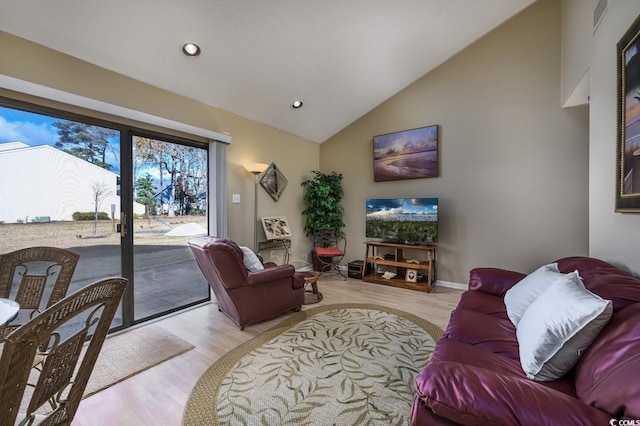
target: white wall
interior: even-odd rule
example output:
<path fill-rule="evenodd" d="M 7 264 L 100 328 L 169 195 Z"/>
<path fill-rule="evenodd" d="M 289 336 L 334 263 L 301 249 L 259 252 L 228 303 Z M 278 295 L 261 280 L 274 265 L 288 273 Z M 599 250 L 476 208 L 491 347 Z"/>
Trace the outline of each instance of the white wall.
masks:
<path fill-rule="evenodd" d="M 119 197 L 116 196 L 116 174 L 77 158 L 47 145 L 9 150 L 0 150 L 0 221 L 13 224 L 19 220 L 30 222 L 37 216 L 48 217 L 53 221 L 70 221 L 74 212 L 94 212 L 93 183 L 104 185 L 109 195 L 102 200 L 98 210 L 110 214 L 112 203 L 115 207 L 116 216 L 120 210 Z"/>
<path fill-rule="evenodd" d="M 609 0 L 608 10 L 596 31 L 589 40 L 584 41 L 590 45 L 589 62 L 590 83 L 589 174 L 589 252 L 591 256 L 598 257 L 628 269 L 635 274 L 640 274 L 640 214 L 618 213 L 614 212 L 615 200 L 616 132 L 617 109 L 616 82 L 616 44 L 629 27 L 640 14 L 640 0 Z M 589 2 L 572 1 L 568 14 L 587 15 L 575 8 L 589 8 L 593 11 Z"/>
<path fill-rule="evenodd" d="M 574 106 L 588 103 L 589 87 L 589 66 L 591 59 L 591 42 L 593 31 L 593 12 L 599 0 L 563 0 L 562 7 L 563 11 L 562 56 L 562 106 Z"/>

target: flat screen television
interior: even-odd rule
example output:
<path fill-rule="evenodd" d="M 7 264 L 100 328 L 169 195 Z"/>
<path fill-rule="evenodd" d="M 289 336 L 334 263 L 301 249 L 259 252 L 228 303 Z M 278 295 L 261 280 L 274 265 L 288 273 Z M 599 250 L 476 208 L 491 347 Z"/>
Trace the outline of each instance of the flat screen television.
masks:
<path fill-rule="evenodd" d="M 366 230 L 365 235 L 367 240 L 408 244 L 430 244 L 438 242 L 438 198 L 395 198 L 391 199 L 366 199 Z"/>

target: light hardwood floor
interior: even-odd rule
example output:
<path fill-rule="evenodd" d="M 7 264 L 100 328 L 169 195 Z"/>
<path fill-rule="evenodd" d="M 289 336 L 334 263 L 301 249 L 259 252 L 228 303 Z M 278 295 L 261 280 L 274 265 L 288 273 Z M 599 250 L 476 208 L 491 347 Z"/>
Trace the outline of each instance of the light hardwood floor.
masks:
<path fill-rule="evenodd" d="M 210 303 L 162 320 L 155 323 L 193 344 L 196 348 L 189 351 L 83 400 L 73 422 L 73 426 L 122 425 L 160 425 L 167 426 L 180 425 L 184 408 L 192 389 L 205 370 L 229 350 L 269 329 L 289 317 L 288 313 L 266 322 L 247 326 L 243 332 L 218 309 L 216 304 Z M 383 305 L 403 310 L 422 317 L 444 329 L 448 322 L 450 313 L 459 301 L 461 291 L 436 285 L 431 293 L 427 293 L 364 282 L 353 279 L 346 281 L 323 277 L 317 285 L 324 298 L 319 304 L 303 306 L 303 310 L 314 306 L 343 303 L 367 303 Z"/>

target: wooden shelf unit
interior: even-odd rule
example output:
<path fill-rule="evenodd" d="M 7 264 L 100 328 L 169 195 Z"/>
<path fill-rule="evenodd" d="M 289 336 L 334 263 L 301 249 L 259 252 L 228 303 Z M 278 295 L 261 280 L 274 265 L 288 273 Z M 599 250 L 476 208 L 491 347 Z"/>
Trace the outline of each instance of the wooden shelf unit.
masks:
<path fill-rule="evenodd" d="M 365 259 L 363 266 L 362 277 L 362 281 L 410 289 L 426 292 L 431 292 L 435 282 L 436 276 L 436 257 L 437 247 L 434 245 L 414 245 L 378 242 L 365 242 L 366 246 Z M 409 269 L 416 270 L 418 274 L 426 274 L 426 280 L 414 282 L 406 280 L 406 271 Z M 389 279 L 382 278 L 382 273 L 377 273 L 380 266 L 396 269 L 391 271 L 396 273 L 396 277 Z M 405 251 L 415 251 L 420 258 L 418 264 L 406 261 L 415 258 L 409 257 L 405 258 Z M 383 254 L 392 254 L 394 259 L 385 259 Z"/>

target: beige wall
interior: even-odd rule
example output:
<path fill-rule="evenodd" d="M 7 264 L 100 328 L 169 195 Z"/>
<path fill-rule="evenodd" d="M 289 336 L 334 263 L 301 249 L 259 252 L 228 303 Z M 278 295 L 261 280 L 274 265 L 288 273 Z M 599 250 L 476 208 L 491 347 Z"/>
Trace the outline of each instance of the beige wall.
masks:
<path fill-rule="evenodd" d="M 567 44 L 582 40 L 590 45 L 588 52 L 573 50 L 564 53 L 561 65 L 561 7 L 572 17 L 571 26 L 584 35 L 587 24 L 580 20 L 592 19 L 595 0 L 540 1 L 319 146 L 252 121 L 189 100 L 96 67 L 0 32 L 0 73 L 231 135 L 234 141 L 229 150 L 228 194 L 241 193 L 242 204 L 229 204 L 229 235 L 243 244 L 252 245 L 253 180 L 241 167 L 246 161 L 276 162 L 290 182 L 282 198 L 276 203 L 260 188 L 260 215 L 286 214 L 294 230 L 293 259 L 306 259 L 310 243 L 302 235 L 302 194 L 300 183 L 314 169 L 343 172 L 345 179 L 345 218 L 349 244 L 348 260 L 362 259 L 364 248 L 364 200 L 369 197 L 436 196 L 441 199 L 439 279 L 464 284 L 470 268 L 486 264 L 528 271 L 539 264 L 561 256 L 588 253 L 640 273 L 640 260 L 636 259 L 639 215 L 614 213 L 616 92 L 615 44 L 640 12 L 638 0 L 613 0 L 596 32 L 586 36 L 566 34 Z M 431 124 L 440 124 L 440 178 L 374 183 L 372 173 L 372 136 Z M 588 107 L 559 108 L 584 77 L 586 61 L 589 74 L 590 103 Z M 561 87 L 561 71 L 566 79 Z"/>
<path fill-rule="evenodd" d="M 290 183 L 277 203 L 259 186 L 258 216 L 287 215 L 293 232 L 291 258 L 309 260 L 310 241 L 303 235 L 303 225 L 301 213 L 303 206 L 301 181 L 310 177 L 310 171 L 318 168 L 319 145 L 314 143 L 222 110 L 205 105 L 109 71 L 5 33 L 0 32 L 1 74 L 75 94 L 218 132 L 228 132 L 234 140 L 228 149 L 228 235 L 242 245 L 253 246 L 253 216 L 254 178 L 243 168 L 243 164 L 250 162 L 276 163 Z M 7 90 L 0 89 L 0 95 L 30 99 Z M 230 196 L 234 193 L 241 194 L 241 204 L 232 204 Z M 264 234 L 260 226 L 259 239 L 263 238 Z M 87 112 L 76 108 L 70 108 L 77 112 Z"/>
<path fill-rule="evenodd" d="M 560 104 L 561 4 L 553 0 L 541 0 L 375 109 L 320 146 L 320 166 L 323 171 L 336 171 L 344 174 L 346 231 L 350 243 L 349 260 L 362 259 L 364 254 L 364 202 L 369 197 L 440 197 L 438 279 L 458 283 L 467 283 L 469 269 L 479 266 L 497 266 L 528 272 L 543 263 L 565 256 L 588 254 L 588 116 L 586 108 L 562 109 Z M 372 136 L 432 124 L 440 124 L 440 178 L 373 183 Z"/>
<path fill-rule="evenodd" d="M 562 78 L 562 105 L 569 105 L 588 104 L 589 68 L 591 49 L 591 39 L 593 32 L 593 22 L 594 16 L 593 12 L 599 0 L 562 0 L 562 56 L 561 60 Z"/>

